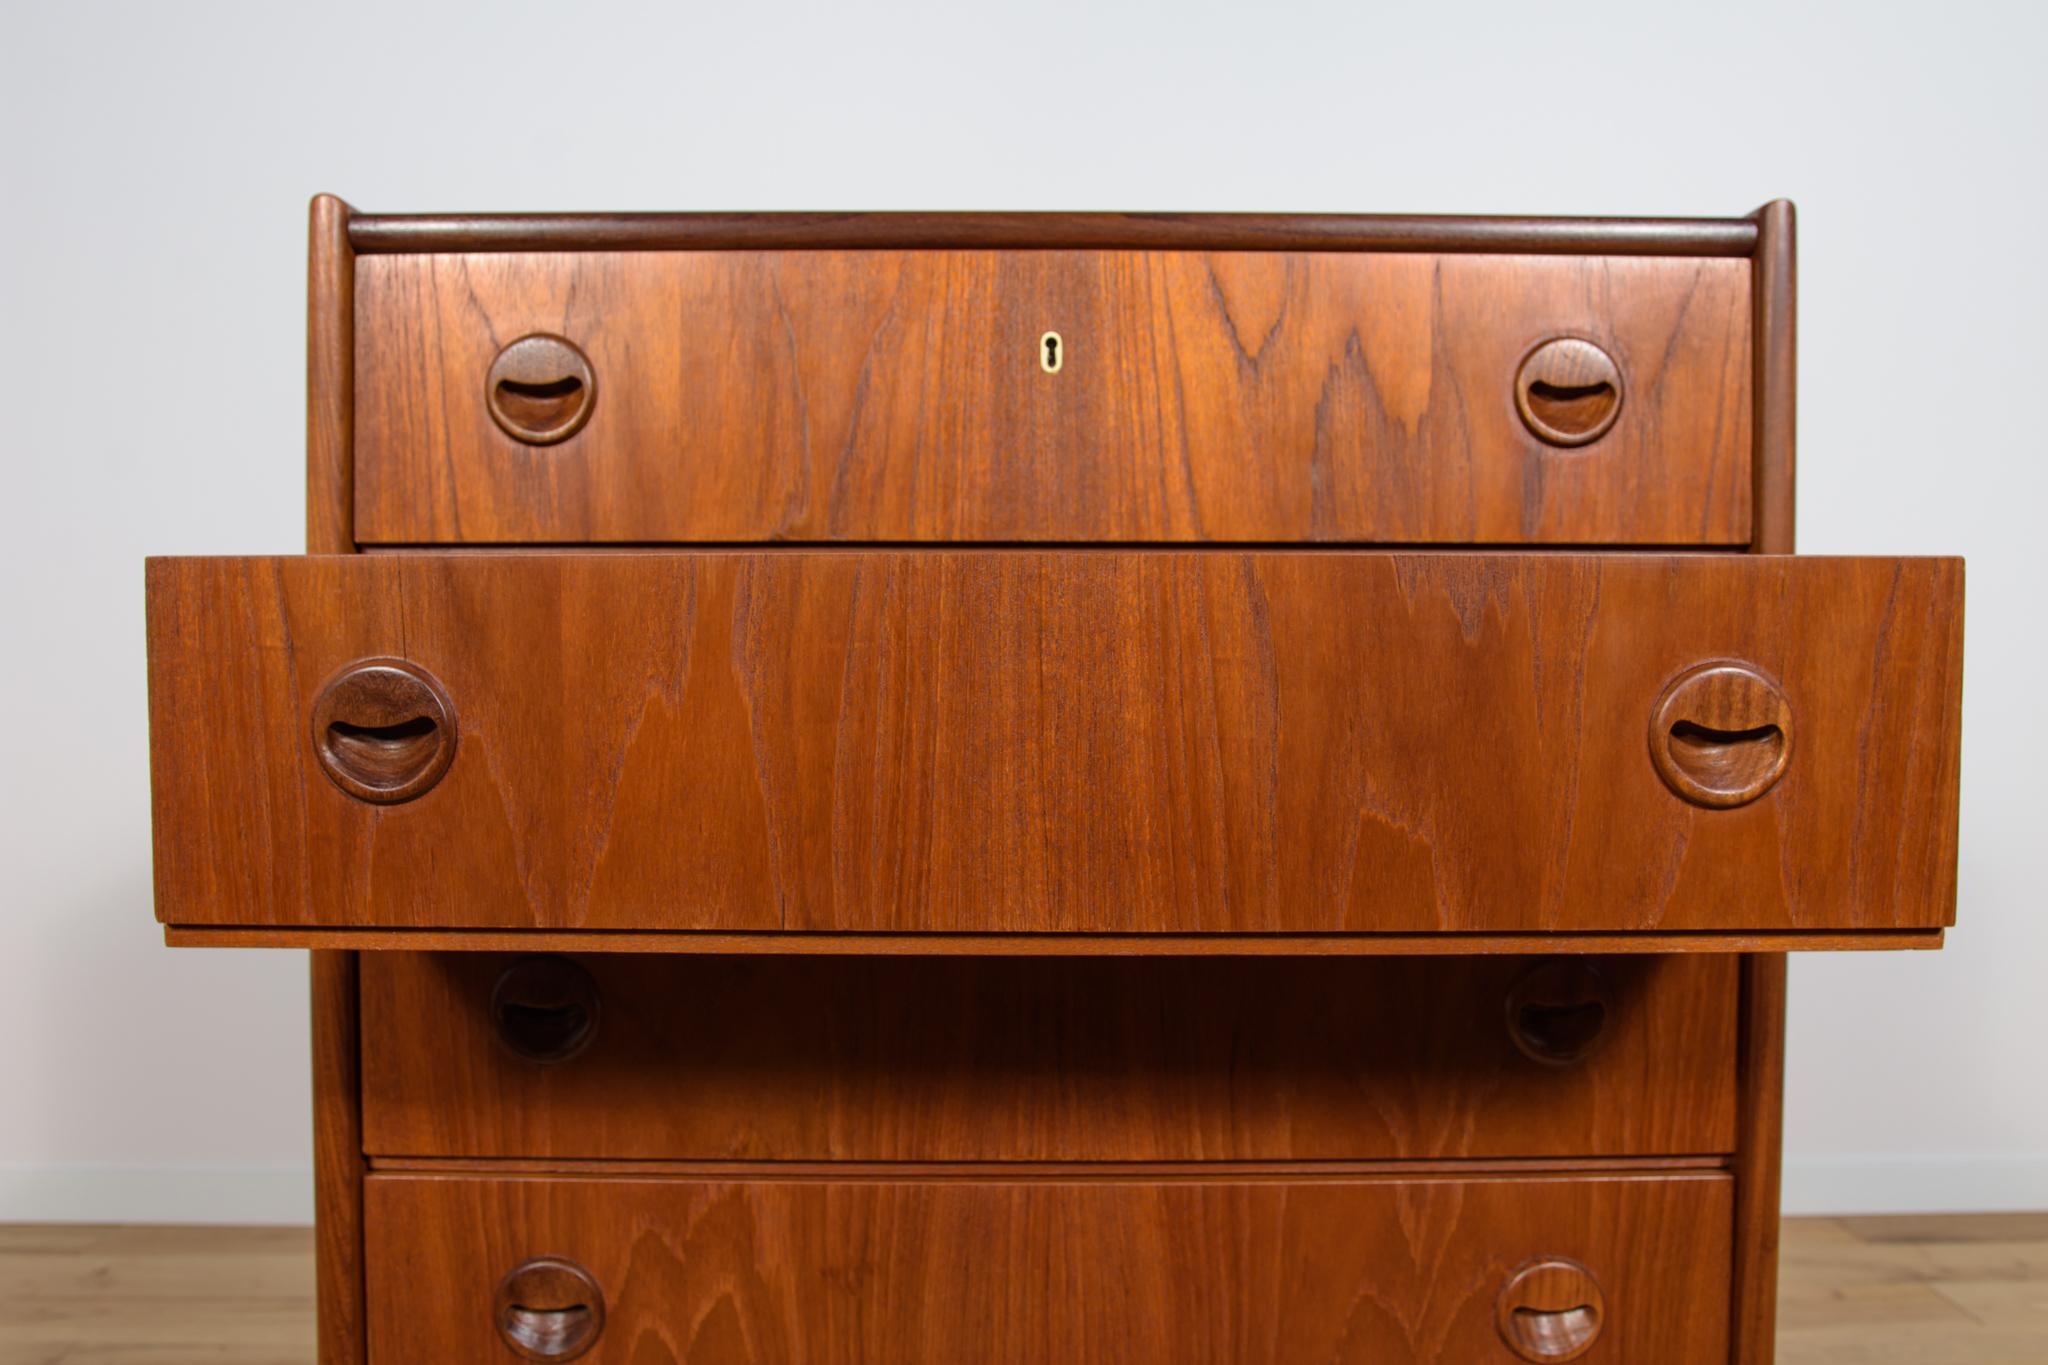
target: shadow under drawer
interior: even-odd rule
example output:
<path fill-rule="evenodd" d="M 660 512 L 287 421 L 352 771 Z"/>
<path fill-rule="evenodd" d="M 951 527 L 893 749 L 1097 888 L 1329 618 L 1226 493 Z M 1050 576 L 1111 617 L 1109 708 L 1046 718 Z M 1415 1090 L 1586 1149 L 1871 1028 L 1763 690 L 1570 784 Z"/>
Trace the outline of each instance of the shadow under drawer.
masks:
<path fill-rule="evenodd" d="M 386 952 L 362 956 L 364 1132 L 371 1155 L 475 1158 L 836 1161 L 1283 1161 L 1703 1155 L 1733 1150 L 1738 959 L 1722 955 L 1579 958 L 843 958 L 591 954 L 573 958 Z"/>

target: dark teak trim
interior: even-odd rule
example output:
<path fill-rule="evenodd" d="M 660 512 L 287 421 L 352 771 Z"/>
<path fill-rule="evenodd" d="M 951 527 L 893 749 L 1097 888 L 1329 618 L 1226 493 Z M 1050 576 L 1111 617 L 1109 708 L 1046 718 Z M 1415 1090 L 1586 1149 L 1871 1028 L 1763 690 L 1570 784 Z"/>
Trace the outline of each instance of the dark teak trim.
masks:
<path fill-rule="evenodd" d="M 407 215 L 355 215 L 347 233 L 354 250 L 365 254 L 484 251 L 878 249 L 1072 249 L 1441 252 L 1638 255 L 1750 256 L 1757 248 L 1760 228 L 1754 219 L 1580 218 L 1302 214 L 893 212 L 885 213 L 683 213 Z"/>
<path fill-rule="evenodd" d="M 1752 391 L 1755 405 L 1753 475 L 1753 551 L 1772 554 L 1793 554 L 1795 531 L 1796 310 L 1795 211 L 1792 202 L 1780 199 L 1756 210 L 1759 238 L 1752 268 L 1754 369 Z"/>
<path fill-rule="evenodd" d="M 1788 958 L 1784 953 L 1746 955 L 1744 963 L 1737 1069 L 1738 1108 L 1735 1228 L 1731 1337 L 1736 1365 L 1774 1365 L 1780 1222 L 1783 1100 Z"/>
<path fill-rule="evenodd" d="M 1736 1365 L 1773 1365 L 1781 1211 L 1783 1099 L 1789 959 L 1781 954 L 1752 954 L 1745 959 L 1738 1081 L 1739 1096 L 1736 1215 L 1731 1337 Z M 1792 202 L 1780 199 L 1755 211 L 1760 236 L 1753 264 L 1753 397 L 1756 405 L 1752 552 L 1791 555 L 1795 542 L 1796 329 L 1795 212 Z"/>
<path fill-rule="evenodd" d="M 350 207 L 331 195 L 318 195 L 311 201 L 307 321 L 307 549 L 309 553 L 347 553 L 353 551 L 354 305 L 355 254 L 349 243 Z"/>
<path fill-rule="evenodd" d="M 319 1365 L 363 1365 L 367 1358 L 364 1276 L 363 1186 L 365 1173 L 362 1149 L 358 957 L 352 951 L 317 951 L 310 953 L 314 1119 L 316 1331 Z"/>
<path fill-rule="evenodd" d="M 317 1351 L 320 1365 L 364 1365 L 368 1355 L 365 1307 L 358 963 L 355 951 L 327 949 L 310 953 L 316 1240 Z M 340 554 L 355 552 L 353 495 L 355 254 L 349 242 L 350 207 L 337 197 L 316 195 L 310 206 L 307 312 L 307 553 Z"/>

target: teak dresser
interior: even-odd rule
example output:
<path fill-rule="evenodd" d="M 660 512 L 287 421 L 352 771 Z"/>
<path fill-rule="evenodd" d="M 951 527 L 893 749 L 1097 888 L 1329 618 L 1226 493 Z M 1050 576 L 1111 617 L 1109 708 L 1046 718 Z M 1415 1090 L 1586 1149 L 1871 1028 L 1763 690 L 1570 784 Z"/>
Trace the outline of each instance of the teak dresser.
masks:
<path fill-rule="evenodd" d="M 542 1361 L 923 1365 L 1605 1362 L 1621 1365 L 1766 1365 L 1772 1354 L 1786 952 L 1938 945 L 1955 909 L 1962 570 L 1955 559 L 1793 558 L 1793 234 L 1788 203 L 1725 221 L 1053 214 L 375 217 L 323 196 L 312 205 L 307 557 L 152 560 L 147 568 L 157 912 L 170 943 L 312 948 L 321 1358 L 325 1365 Z"/>

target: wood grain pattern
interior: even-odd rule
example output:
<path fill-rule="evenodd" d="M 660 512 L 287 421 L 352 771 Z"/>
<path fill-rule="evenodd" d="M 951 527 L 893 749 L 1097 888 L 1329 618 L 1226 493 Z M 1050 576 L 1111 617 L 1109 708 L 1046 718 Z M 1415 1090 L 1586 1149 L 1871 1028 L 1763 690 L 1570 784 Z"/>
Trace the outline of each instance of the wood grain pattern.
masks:
<path fill-rule="evenodd" d="M 367 1358 L 363 1289 L 364 1261 L 362 1199 L 364 1171 L 359 1038 L 358 953 L 322 951 L 311 954 L 312 1070 L 315 1202 L 316 1206 L 316 1295 L 320 1365 L 361 1365 Z"/>
<path fill-rule="evenodd" d="M 365 1149 L 376 1155 L 551 1158 L 858 1161 L 1251 1161 L 1701 1154 L 1733 1151 L 1737 958 L 1717 955 L 1594 959 L 1609 1002 L 1590 1055 L 1574 1065 L 1541 1065 L 1519 1052 L 1509 1032 L 1509 993 L 1549 959 L 838 959 L 589 955 L 576 958 L 599 988 L 596 1034 L 573 1060 L 549 1065 L 522 1060 L 499 1042 L 489 1008 L 495 982 L 518 959 L 498 954 L 368 954 L 363 972 Z"/>
<path fill-rule="evenodd" d="M 1629 255 L 1750 256 L 1759 233 L 1754 219 L 1601 218 L 1416 215 L 1012 212 L 907 212 L 847 213 L 638 213 L 357 215 L 350 224 L 350 242 L 360 252 L 765 250 L 774 249 L 1154 249 L 1275 251 L 1399 251 Z"/>
<path fill-rule="evenodd" d="M 303 1227 L 139 1226 L 0 1223 L 0 1365 L 315 1365 L 314 1232 Z"/>
<path fill-rule="evenodd" d="M 1303 253 L 1036 252 L 743 252 L 366 256 L 357 261 L 357 536 L 366 543 L 797 541 L 1114 541 L 1741 544 L 1750 539 L 1751 275 L 1747 260 Z M 501 349 L 526 333 L 565 336 L 591 360 L 598 396 L 586 426 L 560 445 L 538 450 L 507 437 L 488 413 L 485 378 Z M 1618 362 L 1624 393 L 1619 421 L 1598 442 L 1557 450 L 1527 431 L 1516 409 L 1516 372 L 1532 347 L 1563 335 L 1594 340 Z M 1067 359 L 1057 376 L 1042 371 L 1037 342 L 1048 329 L 1062 333 Z"/>
<path fill-rule="evenodd" d="M 1588 1362 L 1720 1365 L 1727 1359 L 1726 1282 L 1730 1181 L 1714 1174 L 1560 1180 L 1200 1181 L 1128 1183 L 540 1180 L 381 1175 L 370 1178 L 372 1350 L 451 1365 L 504 1359 L 484 1304 L 501 1274 L 533 1254 L 561 1256 L 587 1267 L 607 1296 L 607 1330 L 585 1361 L 688 1361 L 693 1365 L 861 1362 L 1116 1365 L 1293 1365 L 1305 1361 L 1481 1365 L 1516 1362 L 1494 1330 L 1495 1299 L 1519 1266 L 1535 1256 L 1564 1256 L 1589 1266 L 1604 1288 L 1609 1321 Z"/>
<path fill-rule="evenodd" d="M 787 552 L 585 556 L 460 555 L 151 561 L 150 626 L 158 913 L 166 923 L 456 928 L 1191 932 L 1471 932 L 1926 929 L 1952 918 L 1961 571 L 1957 561 L 1540 555 Z M 311 762 L 305 716 L 321 680 L 355 657 L 398 652 L 441 680 L 463 721 L 449 773 L 419 801 L 374 809 L 338 791 Z M 1779 680 L 1800 716 L 1799 754 L 1765 798 L 1729 811 L 1690 806 L 1661 783 L 1645 745 L 1648 711 L 1669 678 L 1702 658 L 1743 657 Z"/>
<path fill-rule="evenodd" d="M 320 1365 L 362 1365 L 366 1358 L 363 1291 L 361 1102 L 356 954 L 325 949 L 311 954 L 310 972 L 316 1256 L 317 1347 Z M 353 551 L 354 330 L 355 260 L 348 238 L 351 207 L 331 195 L 318 195 L 310 203 L 307 314 L 307 552 L 341 555 Z"/>
<path fill-rule="evenodd" d="M 1748 957 L 1743 973 L 1741 1048 L 1739 1069 L 1740 1111 L 1732 1312 L 1735 1365 L 1774 1365 L 1776 1349 L 1788 966 L 1783 954 Z M 1752 552 L 1788 556 L 1795 551 L 1796 331 L 1795 218 L 1792 202 L 1780 199 L 1757 210 L 1759 237 L 1754 269 L 1757 424 L 1755 530 Z"/>
<path fill-rule="evenodd" d="M 312 1233 L 302 1228 L 133 1227 L 0 1225 L 0 1361 L 10 1365 L 138 1360 L 218 1365 L 309 1365 L 312 1360 Z M 2048 1214 L 1787 1219 L 1778 1339 L 1780 1362 L 1794 1365 L 2037 1365 L 2048 1353 Z"/>
<path fill-rule="evenodd" d="M 1726 1155 L 1703 1156 L 1405 1159 L 1361 1161 L 1083 1161 L 883 1162 L 537 1158 L 491 1157 L 374 1156 L 366 1159 L 366 1169 L 376 1173 L 478 1176 L 585 1176 L 599 1178 L 678 1178 L 721 1181 L 767 1175 L 776 1179 L 1025 1181 L 1043 1179 L 1069 1183 L 1192 1179 L 1241 1181 L 1275 1179 L 1451 1176 L 1462 1179 L 1514 1176 L 1554 1177 L 1697 1172 L 1728 1174 L 1732 1165 Z"/>
<path fill-rule="evenodd" d="M 1753 549 L 1766 554 L 1793 554 L 1796 522 L 1795 468 L 1797 346 L 1796 341 L 1796 215 L 1792 202 L 1780 199 L 1756 211 L 1759 237 L 1753 268 L 1755 377 L 1752 388 L 1756 409 L 1755 429 Z"/>
<path fill-rule="evenodd" d="M 716 955 L 1090 957 L 1195 956 L 1270 957 L 1473 956 L 1548 954 L 1773 953 L 1819 951 L 1929 951 L 1943 947 L 1944 929 L 1736 933 L 1637 931 L 1594 933 L 1368 933 L 1314 934 L 1026 932 L 995 934 L 912 932 L 842 934 L 798 931 L 465 930 L 165 925 L 164 942 L 172 947 L 329 949 L 428 952 L 643 953 Z"/>
<path fill-rule="evenodd" d="M 307 549 L 309 553 L 345 553 L 354 549 L 354 459 L 355 257 L 348 240 L 350 206 L 332 196 L 319 195 L 310 204 L 307 315 Z"/>
<path fill-rule="evenodd" d="M 1779 1263 L 1781 1172 L 1788 960 L 1784 954 L 1758 954 L 1745 957 L 1740 1001 L 1741 1015 L 1738 1081 L 1740 1100 L 1736 1178 L 1736 1254 L 1733 1285 L 1735 1365 L 1772 1365 L 1774 1357 Z"/>

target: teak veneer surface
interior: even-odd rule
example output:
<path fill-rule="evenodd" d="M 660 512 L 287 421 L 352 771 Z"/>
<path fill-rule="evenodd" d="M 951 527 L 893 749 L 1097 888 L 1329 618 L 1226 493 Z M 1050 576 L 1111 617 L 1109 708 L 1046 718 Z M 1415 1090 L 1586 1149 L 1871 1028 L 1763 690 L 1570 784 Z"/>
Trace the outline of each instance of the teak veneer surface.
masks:
<path fill-rule="evenodd" d="M 1608 1311 L 1590 1365 L 1726 1365 L 1731 1180 L 1710 1174 L 1594 1178 L 1104 1182 L 688 1181 L 491 1178 L 376 1174 L 367 1179 L 371 1356 L 496 1365 L 509 1358 L 488 1312 L 497 1278 L 534 1255 L 566 1257 L 587 1269 L 605 1295 L 606 1329 L 584 1361 L 864 1365 L 1045 1365 L 1295 1365 L 1307 1361 L 1392 1365 L 1519 1365 L 1495 1328 L 1497 1296 L 1519 1267 L 1538 1256 L 1575 1259 L 1597 1277 Z"/>
<path fill-rule="evenodd" d="M 162 933 L 168 947 L 449 952 L 839 956 L 1141 957 L 1148 956 L 1270 957 L 1384 957 L 1597 954 L 1726 953 L 1776 956 L 1809 951 L 1929 951 L 1943 947 L 1945 929 L 1738 933 L 1631 931 L 1591 933 L 1126 933 L 1077 932 L 943 933 L 912 931 L 884 933 L 822 933 L 813 931 L 424 929 L 165 925 Z"/>
<path fill-rule="evenodd" d="M 130 1361 L 188 1365 L 313 1365 L 311 1229 L 0 1224 L 0 1365 Z M 1785 1365 L 2035 1365 L 2048 1357 L 2048 1213 L 1987 1215 L 1788 1219 L 1778 1360 Z"/>
<path fill-rule="evenodd" d="M 516 958 L 498 954 L 371 953 L 363 957 L 364 1143 L 371 1154 L 491 1158 L 860 1161 L 1261 1161 L 1567 1157 L 1730 1153 L 1735 1139 L 1736 957 L 1717 955 L 1606 958 L 1568 964 L 1549 959 L 853 959 L 589 955 L 576 959 L 598 987 L 595 1036 L 575 1057 L 546 1064 L 504 1047 L 490 1015 L 493 987 Z M 1605 1014 L 1584 1059 L 1561 1064 L 1532 1060 L 1511 1036 L 1510 996 L 1535 973 L 1578 973 L 1588 966 Z"/>
<path fill-rule="evenodd" d="M 362 544 L 740 541 L 1028 541 L 1744 544 L 1751 527 L 1751 265 L 1744 258 L 1289 252 L 995 251 L 868 250 L 365 255 L 355 264 L 355 532 Z M 527 446 L 501 430 L 487 410 L 487 376 L 501 347 L 534 332 L 565 336 L 589 358 L 596 393 L 586 426 L 560 444 Z M 1588 446 L 1561 449 L 1537 440 L 1518 417 L 1513 381 L 1526 353 L 1560 336 L 1597 342 L 1619 366 L 1623 402 L 1614 429 Z M 1063 337 L 1066 362 L 1053 374 L 1039 364 L 1044 333 Z"/>
<path fill-rule="evenodd" d="M 721 552 L 598 556 L 414 555 L 152 561 L 148 572 L 158 913 L 166 923 L 499 928 L 1343 933 L 1936 928 L 1952 917 L 1962 582 L 1957 561 L 1745 557 L 1184 552 Z M 459 717 L 460 747 L 441 784 L 404 805 L 370 806 L 329 783 L 313 759 L 308 717 L 323 680 L 354 659 L 398 653 L 441 680 Z M 1788 772 L 1761 800 L 1727 811 L 1692 806 L 1662 784 L 1648 754 L 1648 716 L 1668 680 L 1701 661 L 1733 654 L 1781 682 L 1798 723 Z"/>

